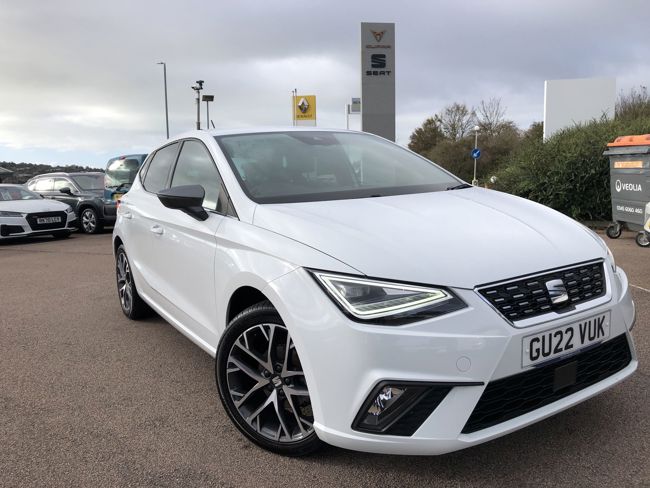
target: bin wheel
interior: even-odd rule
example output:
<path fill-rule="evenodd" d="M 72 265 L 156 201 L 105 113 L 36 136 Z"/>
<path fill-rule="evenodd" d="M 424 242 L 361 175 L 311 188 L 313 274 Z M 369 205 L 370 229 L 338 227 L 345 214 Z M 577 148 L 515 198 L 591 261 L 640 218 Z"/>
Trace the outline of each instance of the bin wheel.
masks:
<path fill-rule="evenodd" d="M 622 233 L 622 226 L 619 224 L 612 224 L 606 228 L 606 234 L 609 238 L 613 239 L 616 239 L 620 237 Z"/>
<path fill-rule="evenodd" d="M 637 244 L 641 247 L 649 247 L 650 245 L 650 238 L 649 240 L 645 232 L 646 231 L 641 231 L 639 232 L 638 232 L 635 239 Z"/>

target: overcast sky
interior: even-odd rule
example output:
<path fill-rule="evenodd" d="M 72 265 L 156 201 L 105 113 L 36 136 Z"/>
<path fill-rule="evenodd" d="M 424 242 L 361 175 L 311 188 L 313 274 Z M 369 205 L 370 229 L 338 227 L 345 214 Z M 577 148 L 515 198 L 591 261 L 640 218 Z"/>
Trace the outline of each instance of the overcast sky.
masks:
<path fill-rule="evenodd" d="M 650 83 L 648 27 L 650 2 L 639 0 L 604 1 L 594 0 L 358 1 L 190 1 L 0 0 L 0 161 L 51 162 L 103 166 L 109 157 L 123 153 L 146 152 L 163 140 L 165 135 L 162 67 L 155 62 L 167 62 L 171 135 L 194 128 L 194 93 L 189 87 L 198 79 L 205 80 L 205 93 L 216 95 L 210 114 L 217 127 L 291 124 L 290 90 L 317 95 L 318 126 L 345 128 L 344 105 L 353 96 L 360 96 L 359 34 L 361 21 L 396 22 L 397 141 L 406 145 L 410 132 L 429 116 L 455 100 L 474 105 L 482 99 L 501 96 L 508 114 L 521 128 L 542 119 L 544 79 L 616 76 L 619 90 Z"/>

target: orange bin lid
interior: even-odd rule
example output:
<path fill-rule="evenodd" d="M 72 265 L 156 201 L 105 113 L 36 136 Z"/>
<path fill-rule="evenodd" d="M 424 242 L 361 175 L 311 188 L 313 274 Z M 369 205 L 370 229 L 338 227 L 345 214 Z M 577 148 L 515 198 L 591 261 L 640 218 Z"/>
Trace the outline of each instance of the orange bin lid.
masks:
<path fill-rule="evenodd" d="M 644 134 L 642 135 L 634 135 L 620 136 L 615 139 L 615 141 L 607 144 L 608 147 L 633 146 L 639 146 L 650 145 L 650 134 Z"/>

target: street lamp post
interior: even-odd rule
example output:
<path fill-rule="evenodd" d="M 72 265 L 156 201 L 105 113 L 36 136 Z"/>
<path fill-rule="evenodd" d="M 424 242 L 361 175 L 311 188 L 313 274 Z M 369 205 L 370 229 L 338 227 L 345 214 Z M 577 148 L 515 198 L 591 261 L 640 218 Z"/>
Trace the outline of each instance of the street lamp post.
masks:
<path fill-rule="evenodd" d="M 196 105 L 197 109 L 196 128 L 197 130 L 201 130 L 200 115 L 200 93 L 203 88 L 203 85 L 204 81 L 202 80 L 197 80 L 195 85 L 191 87 L 196 93 Z"/>
<path fill-rule="evenodd" d="M 214 96 L 212 95 L 203 95 L 202 98 L 203 101 L 206 102 L 206 126 L 208 131 L 210 128 L 209 107 L 209 102 L 213 102 L 214 100 Z"/>
<path fill-rule="evenodd" d="M 478 158 L 474 157 L 474 174 L 472 183 L 473 187 L 478 185 L 477 174 L 477 159 Z M 478 133 L 480 129 L 478 125 L 474 127 L 475 136 L 475 140 L 474 149 L 476 150 L 478 147 L 477 140 L 478 142 Z"/>
<path fill-rule="evenodd" d="M 166 68 L 166 63 L 164 62 L 158 62 L 157 64 L 163 66 L 164 84 L 165 111 L 166 127 L 166 134 L 167 140 L 169 137 L 169 128 L 168 105 L 167 85 Z"/>

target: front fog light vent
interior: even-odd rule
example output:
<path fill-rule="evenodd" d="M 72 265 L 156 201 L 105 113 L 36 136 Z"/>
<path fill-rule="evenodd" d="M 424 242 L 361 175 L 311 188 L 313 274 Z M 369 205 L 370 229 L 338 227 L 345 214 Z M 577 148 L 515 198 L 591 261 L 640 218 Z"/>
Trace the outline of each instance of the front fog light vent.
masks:
<path fill-rule="evenodd" d="M 376 386 L 367 398 L 354 421 L 352 429 L 363 432 L 386 435 L 407 436 L 412 436 L 422 424 L 433 412 L 444 399 L 452 388 L 458 386 L 478 386 L 484 384 L 480 382 L 454 383 L 432 383 L 383 381 Z"/>
<path fill-rule="evenodd" d="M 372 420 L 373 415 L 376 419 L 389 409 L 392 404 L 400 398 L 405 391 L 405 389 L 391 386 L 387 386 L 382 388 L 374 400 L 373 403 L 368 410 L 368 420 Z"/>

